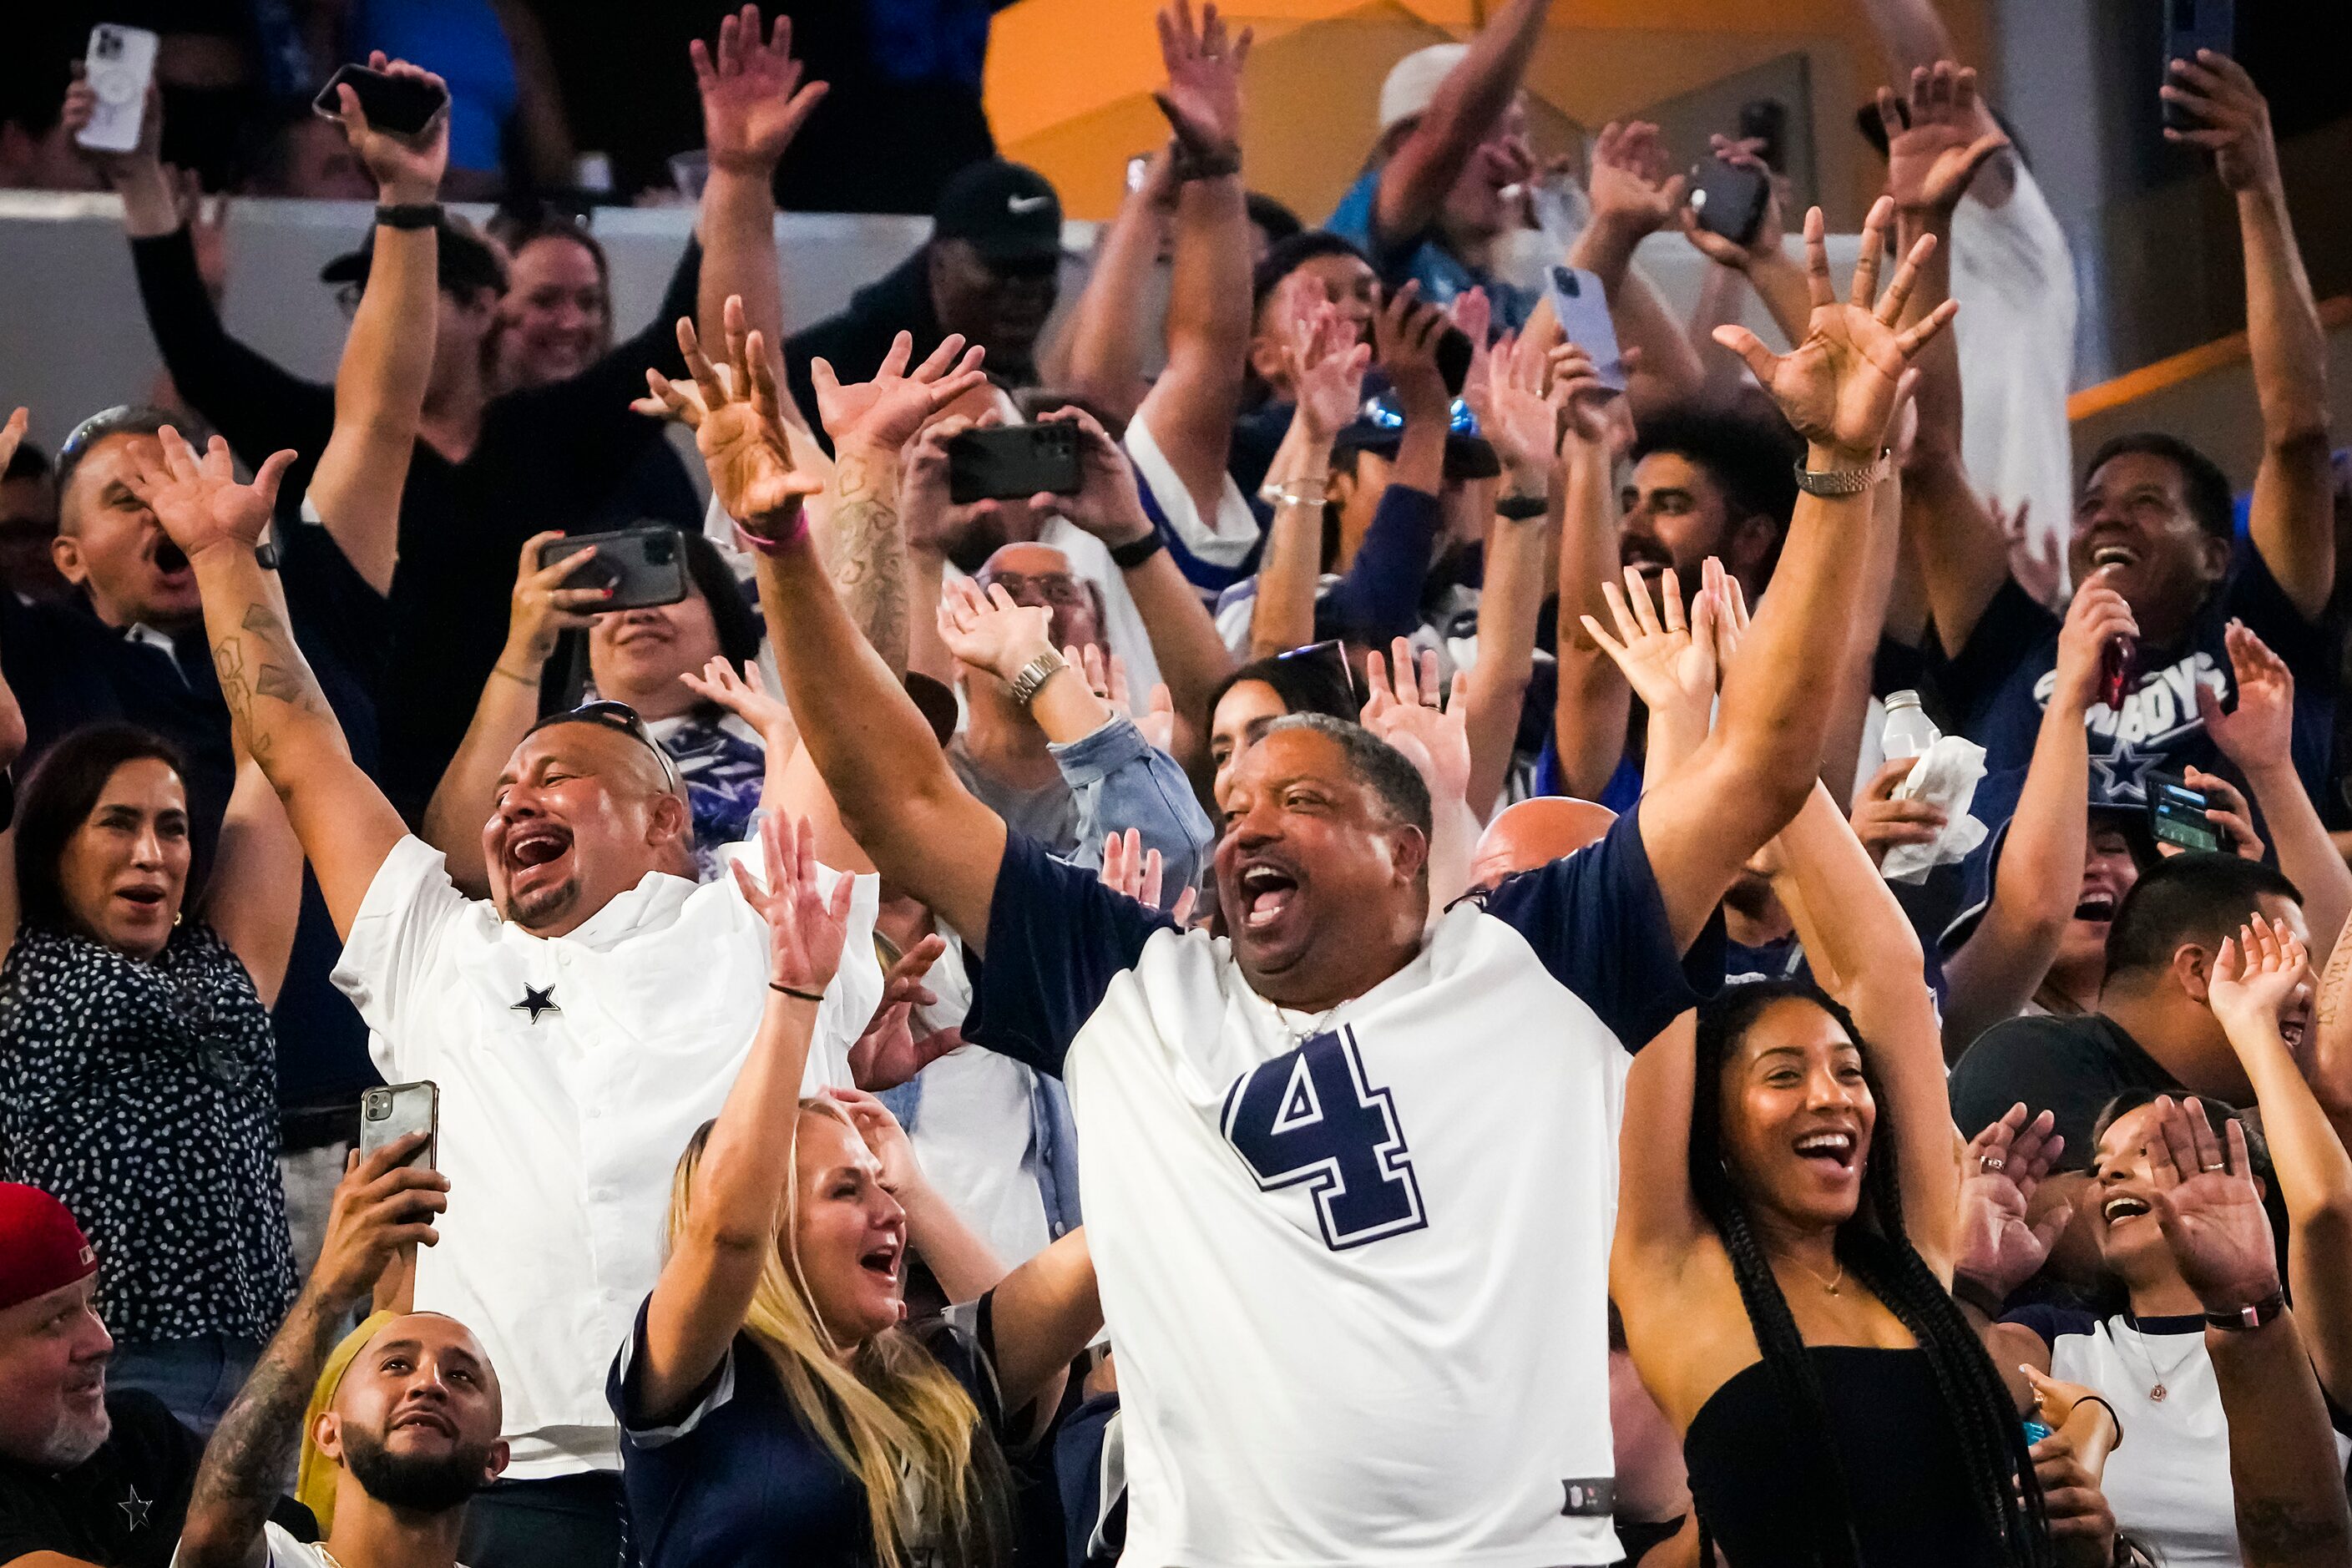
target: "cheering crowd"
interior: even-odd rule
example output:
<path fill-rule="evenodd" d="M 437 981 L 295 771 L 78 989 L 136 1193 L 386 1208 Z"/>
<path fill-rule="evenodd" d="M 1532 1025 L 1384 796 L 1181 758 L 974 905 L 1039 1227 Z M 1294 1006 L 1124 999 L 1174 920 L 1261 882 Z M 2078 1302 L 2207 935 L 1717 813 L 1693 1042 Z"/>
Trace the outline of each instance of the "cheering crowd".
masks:
<path fill-rule="evenodd" d="M 148 97 L 135 149 L 89 157 L 116 193 L 167 386 L 37 446 L 21 408 L 0 433 L 0 1568 L 562 1568 L 719 1564 L 1985 1568 L 2352 1563 L 2352 752 L 2338 746 L 2340 470 L 2330 464 L 2326 353 L 2259 90 L 2223 53 L 2169 62 L 2167 126 L 2234 203 L 2263 451 L 2249 497 L 2191 443 L 2151 431 L 2070 459 L 2063 409 L 2073 273 L 2030 169 L 1924 4 L 1875 0 L 1904 75 L 1874 97 L 1886 178 L 1843 276 L 1753 141 L 1717 136 L 1709 159 L 1760 193 L 1747 233 L 1706 221 L 1654 125 L 1612 124 L 1565 185 L 1530 153 L 1521 86 L 1548 0 L 1503 0 L 1474 39 L 1407 56 L 1384 85 L 1364 174 L 1319 229 L 1246 188 L 1245 32 L 1177 0 L 1157 16 L 1168 134 L 1064 302 L 1059 199 L 1034 170 L 983 158 L 944 179 L 928 240 L 835 317 L 786 335 L 776 171 L 828 92 L 751 5 L 690 49 L 708 163 L 694 233 L 652 322 L 616 340 L 603 252 L 567 221 L 474 227 L 450 213 L 450 115 L 397 133 L 341 88 L 343 148 L 380 202 L 365 242 L 328 267 L 352 322 L 332 385 L 299 379 L 225 331 Z M 1708 263 L 1696 316 L 1678 317 L 1633 258 L 1674 229 Z M 373 54 L 383 78 L 449 97 L 433 65 Z M 78 78 L 58 121 L 68 135 L 100 109 Z"/>

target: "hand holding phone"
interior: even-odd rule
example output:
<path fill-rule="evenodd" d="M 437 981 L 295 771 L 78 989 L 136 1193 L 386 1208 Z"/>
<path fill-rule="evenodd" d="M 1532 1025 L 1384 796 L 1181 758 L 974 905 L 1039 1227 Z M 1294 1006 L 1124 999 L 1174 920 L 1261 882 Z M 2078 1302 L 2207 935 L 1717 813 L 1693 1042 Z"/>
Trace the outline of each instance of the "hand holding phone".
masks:
<path fill-rule="evenodd" d="M 1622 394 L 1626 388 L 1626 371 L 1601 279 L 1590 270 L 1554 265 L 1549 273 L 1547 293 L 1566 341 L 1586 350 L 1601 384 L 1610 392 Z"/>
<path fill-rule="evenodd" d="M 568 536 L 553 540 L 541 549 L 540 564 L 543 568 L 593 547 L 593 554 L 563 582 L 566 588 L 599 588 L 610 590 L 608 598 L 595 607 L 598 613 L 668 605 L 683 600 L 687 592 L 682 536 L 674 526 L 648 522 L 614 531 Z"/>
<path fill-rule="evenodd" d="M 1752 246 L 1760 231 L 1770 195 L 1769 171 L 1758 164 L 1736 163 L 1717 156 L 1693 169 L 1689 203 L 1697 226 L 1745 250 Z"/>
<path fill-rule="evenodd" d="M 954 437 L 948 443 L 950 500 L 963 506 L 982 500 L 1024 500 L 1039 494 L 1073 495 L 1082 489 L 1078 426 L 1067 420 L 1044 423 L 973 428 Z"/>
<path fill-rule="evenodd" d="M 2182 776 L 2150 773 L 2147 779 L 2151 831 L 2158 842 L 2193 852 L 2221 852 L 2225 847 L 2221 830 L 2206 815 L 2212 802 L 2205 793 L 2190 788 Z"/>
<path fill-rule="evenodd" d="M 340 121 L 343 119 L 342 89 L 351 89 L 369 128 L 403 136 L 415 136 L 424 132 L 448 104 L 448 91 L 438 78 L 412 67 L 393 69 L 389 65 L 367 66 L 347 64 L 336 70 L 313 101 L 314 111 L 322 117 Z"/>
<path fill-rule="evenodd" d="M 367 1089 L 362 1099 L 362 1121 L 357 1146 L 361 1160 L 412 1133 L 425 1133 L 427 1142 L 401 1164 L 430 1170 L 437 1168 L 438 1085 L 428 1080 Z"/>
<path fill-rule="evenodd" d="M 96 101 L 87 122 L 75 134 L 76 143 L 92 152 L 129 153 L 140 146 L 146 101 L 161 40 L 157 33 L 142 28 L 101 23 L 93 27 L 83 66 L 84 79 Z"/>
<path fill-rule="evenodd" d="M 2165 8 L 2166 28 L 2164 53 L 2159 70 L 2159 86 L 2178 85 L 2169 67 L 2175 59 L 2196 63 L 2200 49 L 2209 49 L 2223 56 L 2232 55 L 2235 47 L 2234 0 L 2160 0 Z M 2162 126 L 2176 131 L 2200 129 L 2206 122 L 2188 107 L 2167 96 L 2162 101 Z"/>

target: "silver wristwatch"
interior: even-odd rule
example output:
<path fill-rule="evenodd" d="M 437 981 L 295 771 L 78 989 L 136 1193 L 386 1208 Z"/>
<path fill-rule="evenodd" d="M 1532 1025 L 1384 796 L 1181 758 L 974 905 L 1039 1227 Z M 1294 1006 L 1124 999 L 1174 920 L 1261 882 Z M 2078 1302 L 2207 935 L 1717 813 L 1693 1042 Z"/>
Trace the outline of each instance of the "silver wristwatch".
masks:
<path fill-rule="evenodd" d="M 1864 468 L 1821 472 L 1810 470 L 1801 460 L 1794 465 L 1795 480 L 1801 489 L 1809 494 L 1823 498 L 1844 498 L 1865 492 L 1887 474 L 1891 461 L 1892 447 L 1883 447 L 1876 459 Z"/>
<path fill-rule="evenodd" d="M 1046 681 L 1066 668 L 1066 661 L 1057 653 L 1049 649 L 1035 656 L 1018 671 L 1010 682 L 1010 694 L 1016 702 L 1024 708 L 1028 707 Z"/>

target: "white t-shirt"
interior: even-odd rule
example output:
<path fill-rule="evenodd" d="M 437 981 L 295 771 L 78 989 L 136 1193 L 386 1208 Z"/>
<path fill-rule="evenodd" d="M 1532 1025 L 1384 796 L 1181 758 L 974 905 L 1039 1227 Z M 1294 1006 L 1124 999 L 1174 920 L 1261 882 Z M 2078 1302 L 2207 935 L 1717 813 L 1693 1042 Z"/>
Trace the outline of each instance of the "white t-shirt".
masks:
<path fill-rule="evenodd" d="M 745 1057 L 767 999 L 768 930 L 727 874 L 703 885 L 653 872 L 564 938 L 533 937 L 453 887 L 439 851 L 412 837 L 394 847 L 370 886 L 333 976 L 371 1028 L 371 1055 L 388 1083 L 431 1079 L 440 1087 L 437 1164 L 451 1184 L 437 1246 L 418 1251 L 415 1305 L 466 1323 L 499 1373 L 513 1479 L 618 1468 L 617 1429 L 604 1397 L 604 1374 L 660 1268 L 673 1169 L 694 1131 L 717 1112 Z M 842 963 L 819 1011 L 803 1090 L 851 1082 L 846 1054 L 881 999 L 881 975 L 870 939 L 878 879 L 859 877 Z M 755 843 L 722 850 L 764 879 Z"/>
<path fill-rule="evenodd" d="M 2032 1330 L 2050 1345 L 2052 1377 L 2089 1386 L 2114 1405 L 2125 1438 L 2107 1459 L 2100 1484 L 2120 1528 L 2153 1548 L 2165 1568 L 2236 1568 L 2240 1563 L 2228 1425 L 2205 1341 L 2202 1317 L 2095 1320 L 2088 1312 L 2031 1307 L 2008 1317 Z M 2339 1468 L 2352 1457 L 2352 1440 L 2336 1434 Z M 2150 1388 L 2160 1382 L 2166 1392 L 2161 1402 L 2150 1398 Z"/>
<path fill-rule="evenodd" d="M 1034 1116 L 1034 1070 L 1022 1061 L 967 1044 L 933 1061 L 919 1075 L 921 1097 L 909 1137 L 927 1178 L 947 1199 L 961 1219 L 987 1242 L 999 1262 L 1012 1269 L 1044 1249 L 1054 1238 L 1039 1185 Z M 962 943 L 952 931 L 940 931 L 949 947 L 926 980 L 939 1002 L 915 1010 L 915 1026 L 919 1033 L 963 1026 L 971 998 Z"/>
<path fill-rule="evenodd" d="M 263 1541 L 268 1568 L 340 1568 L 319 1545 L 299 1542 L 275 1521 L 265 1521 Z M 178 1559 L 175 1546 L 173 1561 L 175 1566 Z M 453 1563 L 452 1568 L 466 1568 L 463 1563 Z"/>
<path fill-rule="evenodd" d="M 1604 1310 L 1626 1054 L 1696 1001 L 1632 814 L 1599 844 L 1451 910 L 1411 964 L 1321 1018 L 1285 1014 L 1250 991 L 1223 941 L 1188 932 L 1015 837 L 1000 870 L 967 1037 L 1065 1075 L 1077 1123 L 1088 1237 L 1119 1375 L 1129 1500 L 1129 1562 L 1159 1565 L 1511 1565 L 1516 1568 L 1616 1562 L 1619 1546 L 1597 1482 L 1612 1473 Z M 1695 963 L 1720 974 L 1719 934 Z"/>
<path fill-rule="evenodd" d="M 2063 540 L 2070 535 L 2074 483 L 2066 403 L 2071 384 L 2078 306 L 2071 255 L 2065 237 L 2030 173 L 2019 163 L 2012 195 L 2000 207 L 1989 207 L 1969 195 L 1958 203 L 1952 220 L 1950 292 L 1961 308 L 1954 323 L 1964 400 L 1963 461 L 1977 490 L 2011 509 L 2030 500 L 2029 526 L 2037 536 Z"/>

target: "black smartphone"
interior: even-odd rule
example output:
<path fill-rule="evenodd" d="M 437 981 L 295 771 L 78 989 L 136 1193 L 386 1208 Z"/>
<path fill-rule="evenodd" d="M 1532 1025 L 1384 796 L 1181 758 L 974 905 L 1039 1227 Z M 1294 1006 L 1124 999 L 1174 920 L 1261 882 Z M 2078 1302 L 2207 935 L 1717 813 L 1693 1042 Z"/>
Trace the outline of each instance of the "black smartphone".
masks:
<path fill-rule="evenodd" d="M 402 1163 L 428 1170 L 437 1169 L 438 1086 L 428 1079 L 415 1082 L 367 1089 L 362 1096 L 358 1151 L 362 1158 L 410 1133 L 425 1133 L 428 1142 Z"/>
<path fill-rule="evenodd" d="M 599 608 L 614 611 L 667 605 L 683 600 L 687 592 L 683 542 L 677 528 L 650 521 L 614 531 L 576 535 L 551 542 L 541 549 L 540 565 L 550 566 L 593 545 L 597 552 L 564 580 L 566 588 L 610 588 L 612 596 Z"/>
<path fill-rule="evenodd" d="M 977 428 L 953 437 L 948 444 L 950 498 L 959 505 L 983 500 L 1024 500 L 1041 493 L 1073 494 L 1081 489 L 1078 426 L 1068 420 Z"/>
<path fill-rule="evenodd" d="M 1752 244 L 1761 225 L 1769 196 L 1769 174 L 1763 169 L 1712 158 L 1693 169 L 1689 203 L 1699 226 L 1743 247 Z"/>
<path fill-rule="evenodd" d="M 2169 65 L 2175 58 L 2195 62 L 2199 49 L 2210 49 L 2226 56 L 2234 53 L 2234 0 L 2161 0 L 2166 13 L 2165 49 L 2159 67 L 2160 85 L 2174 82 Z M 2177 130 L 2194 129 L 2203 123 L 2186 107 L 2168 100 L 2162 100 L 2162 124 Z"/>
<path fill-rule="evenodd" d="M 1755 141 L 1762 143 L 1758 154 L 1773 173 L 1784 173 L 1787 144 L 1788 109 L 1782 101 L 1772 99 L 1759 99 L 1743 103 L 1738 110 L 1738 135 L 1742 141 Z"/>
<path fill-rule="evenodd" d="M 353 63 L 338 68 L 314 100 L 314 111 L 328 119 L 341 120 L 340 86 L 352 86 L 371 127 L 402 135 L 414 135 L 424 131 L 448 103 L 446 91 L 415 78 L 391 76 Z"/>
<path fill-rule="evenodd" d="M 2219 852 L 2225 847 L 2221 831 L 2205 815 L 2210 802 L 2205 794 L 2189 787 L 2181 776 L 2150 773 L 2147 778 L 2150 828 L 2157 840 L 2190 851 Z"/>

